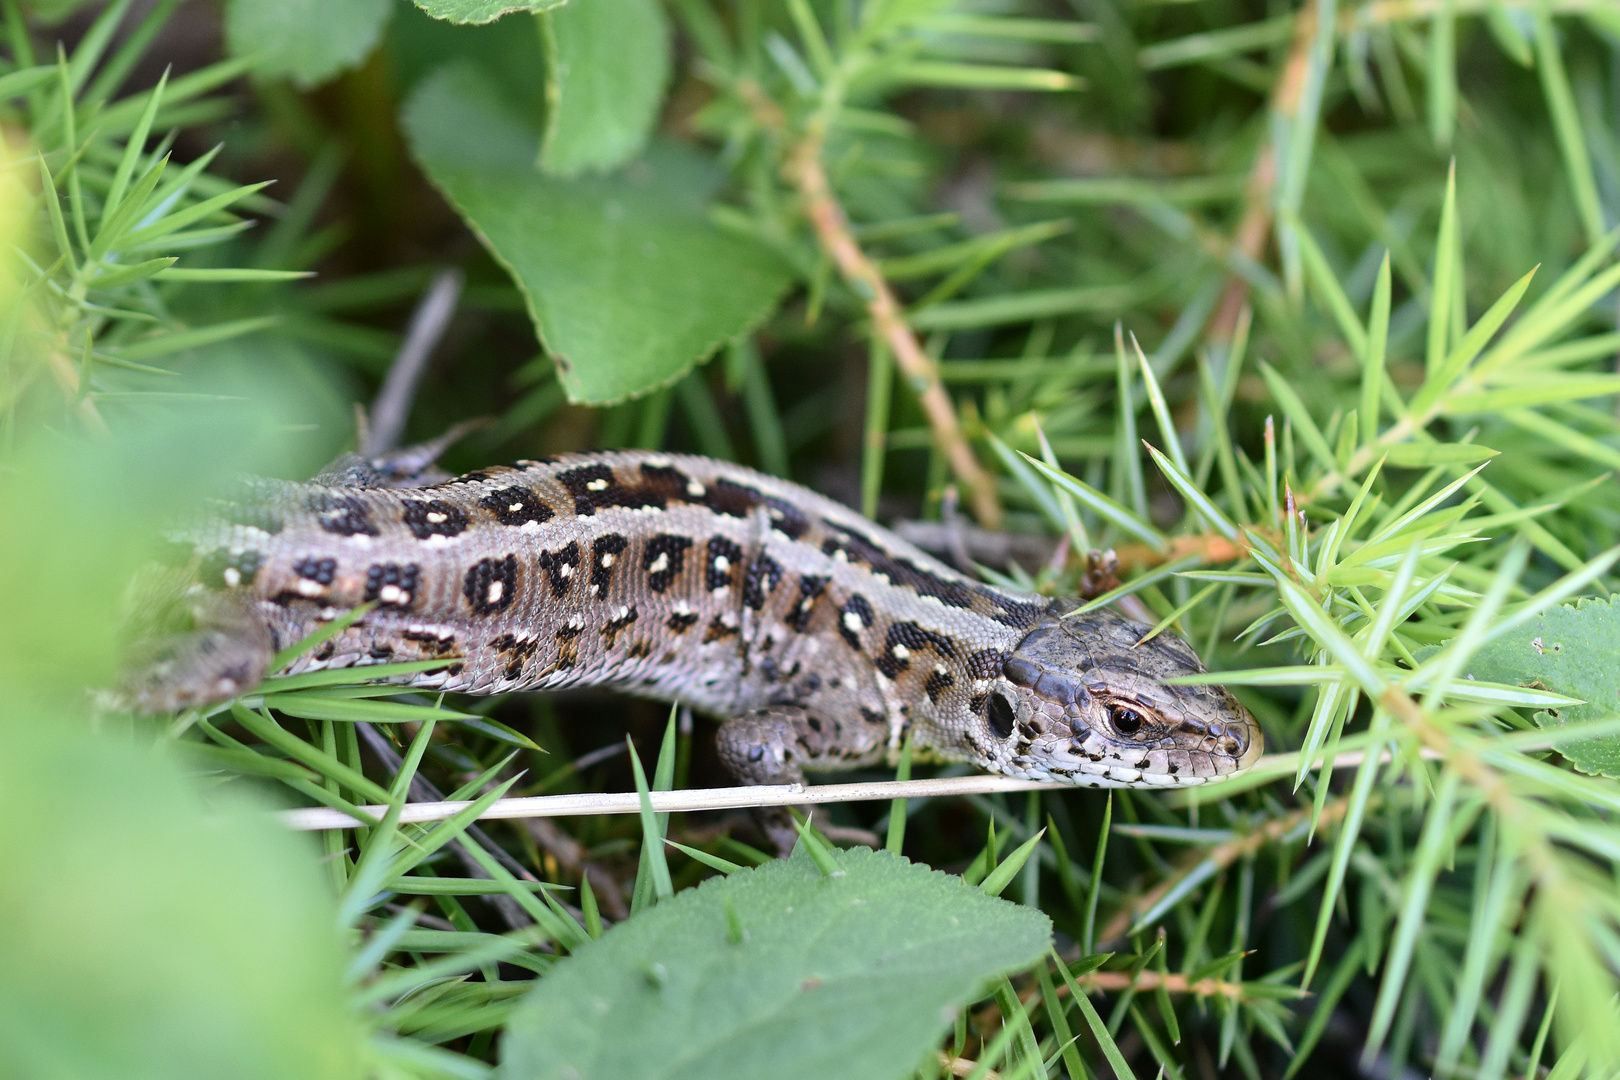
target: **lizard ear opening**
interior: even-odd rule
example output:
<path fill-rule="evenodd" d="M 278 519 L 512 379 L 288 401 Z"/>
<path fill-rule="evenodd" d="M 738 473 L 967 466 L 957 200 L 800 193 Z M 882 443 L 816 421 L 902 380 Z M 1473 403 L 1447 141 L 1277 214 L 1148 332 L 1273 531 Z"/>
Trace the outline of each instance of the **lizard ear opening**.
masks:
<path fill-rule="evenodd" d="M 1015 724 L 1015 708 L 1005 694 L 999 691 L 994 691 L 989 695 L 986 705 L 986 713 L 993 733 L 999 738 L 1005 739 L 1011 735 Z"/>

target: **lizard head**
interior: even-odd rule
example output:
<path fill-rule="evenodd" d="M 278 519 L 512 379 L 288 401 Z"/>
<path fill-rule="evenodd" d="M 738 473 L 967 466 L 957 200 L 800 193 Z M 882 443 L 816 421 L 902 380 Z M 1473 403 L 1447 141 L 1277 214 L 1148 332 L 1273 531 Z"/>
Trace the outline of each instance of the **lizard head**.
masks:
<path fill-rule="evenodd" d="M 1254 765 L 1264 745 L 1261 730 L 1250 712 L 1225 688 L 1213 685 L 1165 685 L 1163 679 L 1206 671 L 1186 642 L 1166 632 L 1137 645 L 1149 628 L 1102 609 L 1075 614 L 1076 600 L 1056 600 L 1024 638 L 987 689 L 978 740 L 993 751 L 985 766 L 1007 774 L 1093 786 L 1191 786 L 1230 776 Z"/>

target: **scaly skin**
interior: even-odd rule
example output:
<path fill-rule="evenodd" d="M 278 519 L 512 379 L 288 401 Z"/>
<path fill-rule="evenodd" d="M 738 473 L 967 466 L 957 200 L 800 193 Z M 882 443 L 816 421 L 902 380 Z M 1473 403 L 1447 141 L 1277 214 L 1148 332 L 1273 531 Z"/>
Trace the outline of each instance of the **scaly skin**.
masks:
<path fill-rule="evenodd" d="M 1073 615 L 1077 602 L 1006 591 L 970 580 L 843 506 L 801 487 L 726 462 L 636 451 L 581 454 L 484 470 L 431 486 L 410 486 L 428 461 L 405 451 L 391 459 L 344 460 L 309 483 L 255 481 L 247 497 L 179 536 L 186 553 L 178 593 L 195 629 L 180 636 L 146 642 L 124 693 L 143 711 L 165 711 L 211 703 L 249 691 L 262 679 L 275 651 L 368 600 L 378 606 L 286 672 L 443 658 L 447 666 L 400 682 L 415 687 L 485 694 L 597 684 L 688 705 L 726 720 L 718 737 L 723 758 L 745 784 L 795 782 L 806 769 L 847 767 L 884 760 L 910 731 L 917 750 L 1013 776 L 1092 786 L 1182 787 L 1230 777 L 1254 764 L 1264 741 L 1253 716 L 1220 686 L 1164 686 L 1163 678 L 1204 670 L 1186 643 L 1166 633 L 1137 646 L 1146 629 L 1104 609 Z"/>

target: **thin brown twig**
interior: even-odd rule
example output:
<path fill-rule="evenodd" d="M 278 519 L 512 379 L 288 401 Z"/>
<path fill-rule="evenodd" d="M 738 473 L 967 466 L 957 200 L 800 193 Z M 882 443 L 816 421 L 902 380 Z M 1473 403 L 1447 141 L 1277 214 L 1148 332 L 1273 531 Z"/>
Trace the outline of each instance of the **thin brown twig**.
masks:
<path fill-rule="evenodd" d="M 959 482 L 966 488 L 975 517 L 985 528 L 998 529 L 1004 518 L 993 476 L 981 465 L 967 439 L 951 399 L 940 379 L 937 362 L 922 348 L 887 280 L 854 238 L 821 159 L 826 135 L 822 124 L 813 120 L 805 134 L 788 150 L 783 172 L 800 193 L 804 208 L 824 252 L 831 258 L 852 290 L 864 300 L 876 337 L 887 347 L 918 398 L 937 444 Z M 781 117 L 779 108 L 773 115 L 756 105 L 756 116 Z"/>
<path fill-rule="evenodd" d="M 1276 145 L 1269 137 L 1264 142 L 1252 166 L 1246 183 L 1244 211 L 1233 236 L 1231 247 L 1247 259 L 1257 261 L 1263 252 L 1273 224 L 1273 199 L 1277 177 Z M 1289 52 L 1272 90 L 1269 108 L 1275 126 L 1277 120 L 1292 120 L 1298 109 L 1305 84 L 1310 52 L 1316 33 L 1318 10 L 1316 0 L 1306 0 L 1295 18 L 1293 37 Z M 1248 283 L 1240 274 L 1232 271 L 1206 331 L 1208 341 L 1225 344 L 1233 340 L 1248 301 Z"/>
<path fill-rule="evenodd" d="M 1086 990 L 1122 991 L 1127 990 L 1141 991 L 1163 989 L 1170 993 L 1185 993 L 1203 997 L 1220 996 L 1235 1000 L 1245 1000 L 1244 985 L 1210 977 L 1192 981 L 1184 974 L 1144 970 L 1133 976 L 1129 972 L 1111 971 L 1095 971 L 1073 977 L 1077 985 Z M 1055 987 L 1058 996 L 1069 994 L 1067 983 Z"/>
<path fill-rule="evenodd" d="M 937 1057 L 940 1065 L 948 1069 L 954 1077 L 965 1077 L 973 1075 L 980 1063 L 975 1060 L 958 1056 L 954 1057 L 943 1052 L 938 1052 Z M 999 1080 L 1000 1074 L 992 1069 L 985 1071 L 982 1075 L 985 1080 Z"/>

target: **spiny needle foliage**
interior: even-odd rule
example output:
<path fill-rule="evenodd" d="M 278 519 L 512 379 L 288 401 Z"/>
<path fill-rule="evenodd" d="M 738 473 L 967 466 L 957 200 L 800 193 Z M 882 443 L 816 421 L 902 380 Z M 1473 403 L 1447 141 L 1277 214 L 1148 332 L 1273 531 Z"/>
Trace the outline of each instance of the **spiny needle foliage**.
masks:
<path fill-rule="evenodd" d="M 1262 720 L 1273 756 L 1245 779 L 1186 794 L 1073 792 L 841 811 L 815 826 L 875 829 L 891 849 L 1038 910 L 1056 929 L 1052 951 L 1025 972 L 990 976 L 921 1059 L 915 1075 L 1610 1077 L 1620 1070 L 1620 786 L 1605 774 L 1620 726 L 1581 668 L 1616 668 L 1608 596 L 1620 561 L 1616 17 L 1611 5 L 1307 0 L 1295 5 L 942 0 L 584 0 L 500 16 L 508 4 L 329 0 L 324 19 L 269 0 L 229 0 L 230 57 L 160 78 L 167 58 L 152 43 L 175 4 L 126 25 L 127 2 L 63 31 L 7 6 L 1 69 L 8 157 L 1 180 L 14 237 L 0 329 L 8 478 L 41 433 L 86 429 L 115 449 L 130 443 L 134 411 L 218 357 L 316 372 L 358 397 L 379 378 L 432 264 L 451 259 L 467 274 L 463 322 L 412 424 L 424 438 L 472 415 L 495 415 L 452 459 L 471 468 L 491 460 L 593 446 L 667 447 L 832 485 L 868 510 L 946 519 L 944 555 L 1033 543 L 1038 556 L 983 572 L 1051 595 L 1081 586 L 1082 553 L 1111 548 L 1120 586 L 1096 601 L 1186 637 Z M 346 942 L 346 992 L 374 1076 L 490 1076 L 520 1004 L 561 963 L 569 983 L 633 994 L 674 1061 L 748 1073 L 741 1062 L 684 1057 L 710 1033 L 701 1022 L 668 1024 L 676 955 L 591 983 L 591 940 L 682 898 L 702 877 L 750 873 L 756 837 L 740 818 L 663 816 L 474 824 L 500 796 L 715 783 L 703 730 L 602 702 L 435 700 L 360 681 L 350 671 L 271 679 L 252 696 L 156 726 L 130 721 L 148 739 L 172 744 L 201 778 L 358 814 L 388 808 L 364 828 L 320 834 L 335 921 Z M 704 909 L 715 947 L 740 951 L 763 936 L 735 907 Z M 230 158 L 186 137 L 230 114 L 262 157 Z M 814 827 L 803 831 L 817 887 L 838 888 L 845 858 Z M 433 825 L 400 824 L 405 801 L 475 799 L 465 812 Z M 288 158 L 304 178 L 284 205 L 258 187 Z M 48 563 L 50 515 L 19 515 Z M 145 90 L 119 98 L 142 57 L 159 62 Z M 967 526 L 958 502 L 1013 537 Z M 841 1074 L 884 1056 L 848 1048 Z M 350 434 L 327 414 L 320 450 Z M 251 100 L 216 95 L 247 72 Z M 318 285 L 276 281 L 318 266 Z"/>

